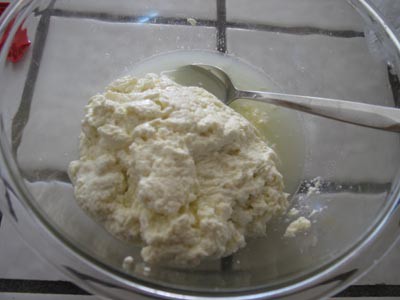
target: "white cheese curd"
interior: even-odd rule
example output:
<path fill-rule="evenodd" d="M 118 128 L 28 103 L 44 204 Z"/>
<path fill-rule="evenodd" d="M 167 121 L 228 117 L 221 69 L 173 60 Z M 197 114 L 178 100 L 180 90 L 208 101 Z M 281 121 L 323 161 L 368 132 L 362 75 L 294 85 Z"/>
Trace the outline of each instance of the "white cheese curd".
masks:
<path fill-rule="evenodd" d="M 303 217 L 300 217 L 294 221 L 290 223 L 286 230 L 284 234 L 284 237 L 288 238 L 292 238 L 297 236 L 299 233 L 303 233 L 310 229 L 311 225 L 311 223 L 307 218 Z"/>
<path fill-rule="evenodd" d="M 110 84 L 104 93 L 93 96 L 86 107 L 80 139 L 80 159 L 70 163 L 69 174 L 73 183 L 77 202 L 86 212 L 105 227 L 108 231 L 122 240 L 131 241 L 141 240 L 143 244 L 142 257 L 147 263 L 167 263 L 177 265 L 197 265 L 203 260 L 227 256 L 245 246 L 247 237 L 265 237 L 267 223 L 273 217 L 283 214 L 288 207 L 287 194 L 283 192 L 283 179 L 276 167 L 277 155 L 260 137 L 257 130 L 249 121 L 202 88 L 180 86 L 165 76 L 148 74 L 142 78 L 124 77 Z"/>

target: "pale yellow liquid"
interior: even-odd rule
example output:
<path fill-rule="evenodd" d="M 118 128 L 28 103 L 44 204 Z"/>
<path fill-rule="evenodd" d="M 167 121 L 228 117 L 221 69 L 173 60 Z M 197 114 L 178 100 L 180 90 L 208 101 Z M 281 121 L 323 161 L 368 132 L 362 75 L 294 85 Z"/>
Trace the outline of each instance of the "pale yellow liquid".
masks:
<path fill-rule="evenodd" d="M 302 179 L 306 151 L 304 130 L 301 115 L 297 112 L 271 105 L 247 100 L 238 100 L 231 104 L 231 107 L 244 116 L 258 129 L 262 138 L 275 150 L 279 157 L 280 161 L 278 167 L 284 178 L 285 186 L 285 191 L 293 195 L 296 191 Z M 196 51 L 176 51 L 152 57 L 134 66 L 129 72 L 131 74 L 141 76 L 147 73 L 161 73 L 168 70 L 173 70 L 181 66 L 196 63 L 202 63 L 220 67 L 229 75 L 236 87 L 243 89 L 254 90 L 265 90 L 275 92 L 281 92 L 278 84 L 274 83 L 272 77 L 250 65 L 244 62 L 226 55 L 220 54 L 214 52 Z M 204 88 L 207 88 L 207 84 L 204 84 Z"/>

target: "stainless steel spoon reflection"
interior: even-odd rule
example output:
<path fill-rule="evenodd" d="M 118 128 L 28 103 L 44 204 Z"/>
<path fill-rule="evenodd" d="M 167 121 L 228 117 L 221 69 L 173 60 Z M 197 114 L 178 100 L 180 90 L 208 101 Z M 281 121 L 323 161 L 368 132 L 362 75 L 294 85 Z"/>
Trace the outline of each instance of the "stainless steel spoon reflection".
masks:
<path fill-rule="evenodd" d="M 193 64 L 183 66 L 165 74 L 180 84 L 187 86 L 201 86 L 216 96 L 223 102 L 228 105 L 238 99 L 248 99 L 284 107 L 323 117 L 366 127 L 396 132 L 400 132 L 400 109 L 343 100 L 304 96 L 260 91 L 242 90 L 236 88 L 227 74 L 220 68 L 204 64 Z"/>

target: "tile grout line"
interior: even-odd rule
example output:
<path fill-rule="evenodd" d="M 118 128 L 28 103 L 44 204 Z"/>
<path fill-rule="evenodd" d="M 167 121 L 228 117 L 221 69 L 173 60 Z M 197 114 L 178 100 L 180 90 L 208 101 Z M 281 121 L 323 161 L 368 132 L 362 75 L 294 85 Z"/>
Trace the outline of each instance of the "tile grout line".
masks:
<path fill-rule="evenodd" d="M 63 10 L 61 9 L 47 9 L 48 13 L 52 16 L 57 17 L 69 18 L 86 19 L 98 20 L 100 21 L 122 23 L 147 24 L 177 25 L 193 26 L 184 18 L 165 17 L 156 15 L 143 16 L 139 15 L 117 15 L 105 13 L 85 12 Z M 216 27 L 216 21 L 204 19 L 196 19 L 196 26 L 211 27 Z"/>
<path fill-rule="evenodd" d="M 336 297 L 392 297 L 400 297 L 400 285 L 393 285 L 379 284 L 374 285 L 354 285 L 350 286 L 343 291 L 334 296 Z"/>
<path fill-rule="evenodd" d="M 0 279 L 0 293 L 42 294 L 63 295 L 92 295 L 74 284 L 74 283 L 67 281 L 37 280 L 13 279 Z M 342 298 L 365 297 L 400 297 L 400 285 L 382 284 L 378 284 L 374 285 L 353 285 L 348 287 L 343 291 L 332 297 L 334 298 L 338 297 Z"/>
<path fill-rule="evenodd" d="M 29 68 L 21 98 L 21 101 L 17 111 L 12 120 L 11 136 L 12 142 L 12 153 L 16 158 L 19 145 L 20 145 L 24 129 L 28 122 L 36 81 L 38 77 L 39 69 L 48 32 L 51 15 L 48 13 L 44 13 L 41 17 L 37 28 L 37 32 L 33 45 L 31 62 Z M 56 1 L 54 0 L 48 5 L 52 7 Z"/>
<path fill-rule="evenodd" d="M 398 75 L 394 73 L 393 69 L 392 67 L 388 65 L 387 70 L 388 78 L 390 87 L 393 97 L 394 102 L 396 107 L 399 107 L 400 105 L 400 81 Z"/>
<path fill-rule="evenodd" d="M 217 50 L 222 53 L 226 53 L 227 51 L 226 24 L 226 1 L 224 0 L 216 0 L 217 10 L 217 38 Z"/>
<path fill-rule="evenodd" d="M 40 35 L 37 34 L 33 43 L 31 61 L 25 81 L 20 103 L 16 112 L 12 119 L 11 128 L 11 150 L 14 157 L 17 157 L 17 153 L 22 137 L 24 129 L 29 120 L 30 108 L 33 97 L 34 89 L 39 70 L 40 61 L 42 57 L 45 42 L 47 35 L 51 15 L 47 14 L 42 14 L 38 24 L 37 31 L 42 27 L 42 31 Z M 8 187 L 4 178 L 2 182 L 6 185 L 5 190 L 6 188 L 5 196 L 9 206 L 11 216 L 16 219 L 8 194 Z M 49 7 L 54 6 L 55 0 L 51 0 Z M 0 227 L 1 225 L 3 215 L 0 210 Z"/>
<path fill-rule="evenodd" d="M 320 35 L 332 37 L 349 38 L 364 37 L 364 33 L 359 31 L 349 30 L 331 30 L 322 28 L 306 26 L 281 26 L 266 24 L 249 23 L 227 22 L 226 26 L 229 28 L 238 29 L 242 29 L 260 31 L 272 32 L 288 34 L 299 35 Z"/>
<path fill-rule="evenodd" d="M 320 35 L 343 38 L 349 38 L 364 37 L 364 33 L 360 31 L 348 30 L 339 30 L 322 28 L 305 26 L 281 26 L 270 24 L 231 22 L 226 22 L 226 14 L 220 16 L 220 20 L 224 20 L 225 26 L 220 26 L 223 22 L 205 19 L 196 19 L 196 26 L 202 27 L 216 27 L 221 36 L 221 40 L 224 40 L 226 35 L 226 28 L 240 29 L 271 32 L 282 33 L 297 35 Z M 59 9 L 48 9 L 41 12 L 36 12 L 36 15 L 40 15 L 49 10 L 50 16 L 69 18 L 91 19 L 108 22 L 143 24 L 174 25 L 185 26 L 193 26 L 184 18 L 156 16 L 124 15 L 119 15 L 104 13 L 70 11 Z M 220 7 L 221 11 L 225 11 L 225 0 L 217 0 L 217 3 L 221 3 L 224 7 Z"/>
<path fill-rule="evenodd" d="M 80 288 L 73 283 L 66 281 L 34 280 L 12 279 L 0 279 L 0 293 L 16 293 L 39 294 L 68 295 L 91 295 L 91 294 Z"/>

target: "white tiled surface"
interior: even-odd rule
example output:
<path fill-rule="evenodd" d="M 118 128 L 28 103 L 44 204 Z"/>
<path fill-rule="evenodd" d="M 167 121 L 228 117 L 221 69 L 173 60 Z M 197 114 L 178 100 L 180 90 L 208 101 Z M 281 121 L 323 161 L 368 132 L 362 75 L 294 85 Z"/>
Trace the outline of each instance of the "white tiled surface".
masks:
<path fill-rule="evenodd" d="M 354 11 L 349 9 L 349 3 L 345 0 L 251 0 L 251 7 L 246 0 L 227 0 L 227 20 L 239 22 L 253 22 L 263 24 L 270 24 L 284 26 L 314 26 L 327 29 L 346 30 L 362 30 L 360 23 L 360 16 Z"/>
<path fill-rule="evenodd" d="M 0 260 L 0 279 L 14 279 L 37 280 L 64 281 L 71 281 L 66 276 L 62 274 L 50 264 L 43 259 L 23 242 L 14 228 L 10 224 L 7 219 L 3 219 L 0 229 Z M 104 299 L 96 296 L 68 295 L 53 295 L 31 294 L 9 293 L 0 293 L 0 300 L 37 300 L 41 299 L 45 300 L 49 299 L 54 300 L 101 300 Z M 136 296 L 131 300 L 149 300 L 141 296 Z"/>
<path fill-rule="evenodd" d="M 227 0 L 228 16 L 228 21 L 255 21 L 272 22 L 276 25 L 319 25 L 329 28 L 336 20 L 331 19 L 333 14 L 325 15 L 312 15 L 313 11 L 308 11 L 305 5 L 311 3 L 315 6 L 334 6 L 336 10 L 340 11 L 342 5 L 346 5 L 344 0 L 291 0 L 287 1 L 275 0 L 253 0 L 257 9 L 250 10 L 246 0 Z M 5 219 L 0 229 L 0 278 L 4 278 L 56 280 L 69 280 L 44 261 L 38 258 L 20 239 L 15 231 Z M 400 242 L 398 242 L 388 255 L 370 272 L 355 284 L 400 284 Z M 212 4 L 213 0 L 201 0 L 190 2 L 195 4 L 189 7 L 181 0 L 170 1 L 171 6 L 163 6 L 163 15 L 184 17 L 194 15 L 198 17 L 211 19 L 215 17 L 215 12 Z M 38 295 L 5 293 L 0 295 L 0 300 L 37 300 L 41 299 L 68 300 L 98 300 L 99 298 L 92 296 Z M 340 14 L 342 29 L 359 29 L 357 18 L 344 11 Z M 162 0 L 151 0 L 143 2 L 145 6 L 137 6 L 134 13 L 145 14 L 149 12 L 149 7 L 153 7 Z M 112 6 L 117 8 L 115 12 L 126 12 L 126 1 L 121 1 L 121 6 Z M 298 11 L 297 15 L 289 14 L 286 8 L 288 3 Z M 105 10 L 109 9 L 110 1 L 101 1 L 100 6 Z M 280 9 L 271 12 L 271 5 L 280 5 Z M 93 5 L 95 1 L 87 1 L 87 10 Z M 362 298 L 357 300 L 376 300 L 381 298 Z M 63 1 L 58 1 L 60 9 L 63 5 Z M 307 15 L 307 20 L 303 19 L 299 15 Z M 400 299 L 389 297 L 383 299 L 388 300 Z M 178 14 L 172 11 L 179 7 Z M 301 88 L 301 86 L 293 86 L 293 88 Z M 389 0 L 384 0 L 379 2 L 389 2 Z M 389 11 L 394 17 L 393 11 Z M 335 298 L 339 299 L 350 299 L 348 298 Z"/>
<path fill-rule="evenodd" d="M 268 72 L 273 79 L 281 86 L 281 90 L 289 93 L 341 99 L 356 100 L 368 103 L 374 103 L 375 99 L 386 100 L 386 105 L 393 103 L 390 89 L 387 83 L 387 70 L 385 65 L 379 61 L 374 61 L 368 51 L 365 40 L 361 38 L 340 39 L 318 35 L 300 36 L 279 33 L 233 29 L 227 29 L 228 52 L 255 65 Z M 399 142 L 393 135 L 307 115 L 304 115 L 309 148 L 311 152 L 311 157 L 320 163 L 311 165 L 306 174 L 311 178 L 320 176 L 326 179 L 351 182 L 363 181 L 384 182 L 390 180 L 400 163 L 398 154 Z M 380 157 L 372 162 L 369 157 Z M 357 174 L 353 170 L 358 170 Z"/>
<path fill-rule="evenodd" d="M 387 99 L 385 104 L 390 105 L 392 97 L 390 89 L 385 83 L 387 70 L 385 65 L 380 60 L 374 60 L 368 50 L 366 41 L 362 38 L 337 38 L 320 35 L 313 35 L 303 36 L 274 32 L 233 29 L 227 29 L 228 52 L 241 58 L 266 71 L 281 87 L 285 92 L 324 97 L 335 97 L 343 99 L 358 100 L 362 102 L 371 103 L 379 96 L 383 99 Z"/>
<path fill-rule="evenodd" d="M 0 237 L 1 241 L 0 246 L 0 251 L 1 255 L 0 262 L 0 278 L 14 279 L 59 280 L 68 280 L 65 276 L 56 270 L 48 263 L 40 257 L 22 241 L 19 235 L 7 220 L 3 220 L 0 229 Z"/>
<path fill-rule="evenodd" d="M 0 278 L 15 279 L 55 280 L 69 280 L 65 276 L 56 270 L 48 263 L 37 256 L 20 238 L 18 234 L 10 224 L 7 219 L 4 219 L 0 231 L 0 251 L 1 255 L 0 262 Z M 396 244 L 387 256 L 372 270 L 355 284 L 387 284 L 400 285 L 400 242 L 397 242 Z"/>

